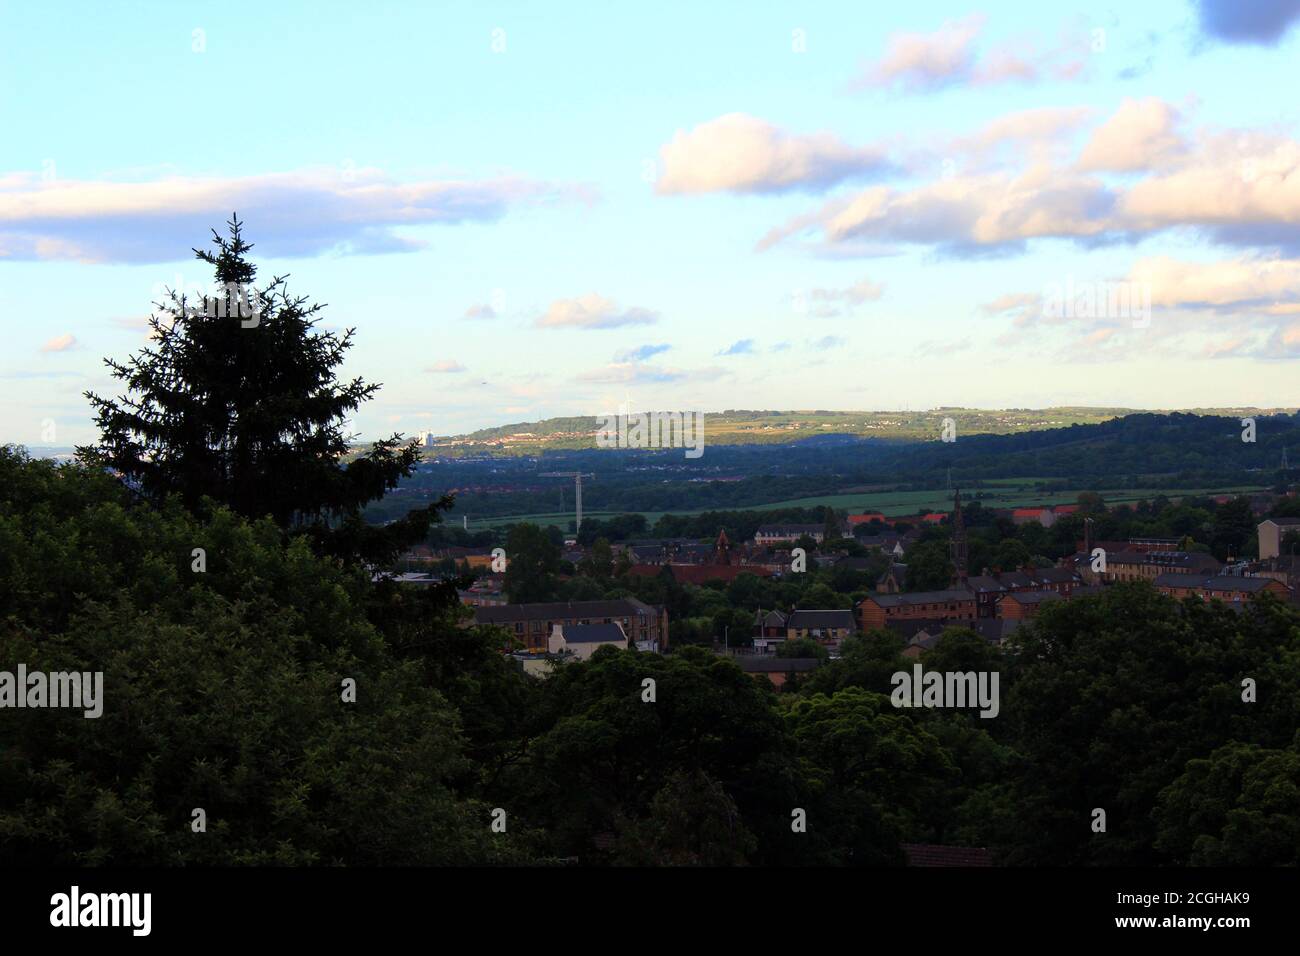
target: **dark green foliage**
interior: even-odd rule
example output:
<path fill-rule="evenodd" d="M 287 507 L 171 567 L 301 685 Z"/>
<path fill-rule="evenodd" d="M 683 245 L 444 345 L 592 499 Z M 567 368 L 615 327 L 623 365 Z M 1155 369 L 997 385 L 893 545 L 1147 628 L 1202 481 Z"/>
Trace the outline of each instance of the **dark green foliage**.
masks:
<path fill-rule="evenodd" d="M 556 599 L 556 575 L 560 569 L 560 546 L 545 532 L 536 525 L 522 523 L 511 527 L 505 546 L 507 561 L 504 588 L 512 603 L 544 602 Z"/>
<path fill-rule="evenodd" d="M 0 453 L 0 659 L 7 668 L 21 661 L 31 670 L 104 672 L 103 716 L 87 720 L 79 710 L 0 709 L 0 863 L 33 865 L 132 864 L 475 863 L 525 858 L 522 839 L 489 833 L 489 808 L 463 790 L 476 777 L 456 709 L 428 681 L 419 662 L 398 660 L 365 615 L 369 578 L 314 556 L 302 538 L 288 543 L 269 520 L 249 523 L 221 507 L 201 521 L 174 507 L 133 507 L 119 482 L 76 466 L 57 468 L 3 448 Z M 193 808 L 207 811 L 207 833 L 191 831 Z M 207 572 L 192 571 L 193 548 L 206 549 Z M 356 680 L 356 703 L 342 701 L 342 680 Z"/>
<path fill-rule="evenodd" d="M 321 550 L 339 557 L 388 565 L 402 548 L 423 539 L 438 511 L 451 503 L 442 497 L 380 529 L 361 520 L 362 507 L 380 498 L 413 472 L 421 452 L 398 435 L 373 443 L 369 453 L 344 464 L 349 448 L 345 422 L 380 386 L 357 379 L 340 383 L 336 373 L 352 343 L 353 329 L 339 335 L 316 328 L 322 306 L 289 294 L 283 275 L 259 288 L 238 219 L 231 219 L 228 238 L 213 232 L 216 251 L 194 250 L 198 258 L 212 267 L 219 292 L 197 303 L 174 291 L 149 319 L 154 342 L 124 363 L 106 360 L 114 378 L 122 382 L 127 392 L 116 400 L 88 393 L 102 435 L 97 445 L 78 449 L 83 461 L 114 470 L 152 501 L 174 496 L 193 513 L 207 497 L 252 520 L 268 516 L 281 527 L 309 534 Z"/>

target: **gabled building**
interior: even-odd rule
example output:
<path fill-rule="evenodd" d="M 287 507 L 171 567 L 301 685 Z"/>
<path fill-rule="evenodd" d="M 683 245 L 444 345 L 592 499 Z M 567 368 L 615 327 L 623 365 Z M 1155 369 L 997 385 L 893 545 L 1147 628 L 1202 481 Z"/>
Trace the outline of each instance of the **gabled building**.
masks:
<path fill-rule="evenodd" d="M 877 512 L 865 512 L 865 513 L 847 516 L 847 521 L 850 526 L 866 525 L 877 521 L 887 525 L 889 520 L 883 513 Z"/>
<path fill-rule="evenodd" d="M 1300 532 L 1300 518 L 1268 518 L 1258 524 L 1259 555 L 1260 559 L 1278 558 L 1282 553 L 1281 542 L 1288 532 Z"/>
<path fill-rule="evenodd" d="M 627 638 L 640 647 L 652 650 L 666 649 L 668 636 L 668 616 L 664 607 L 648 605 L 633 597 L 608 600 L 519 604 L 508 604 L 500 606 L 480 606 L 475 609 L 474 624 L 499 626 L 512 633 L 531 652 L 547 652 L 549 639 L 556 625 L 567 627 L 595 624 L 619 624 Z"/>
<path fill-rule="evenodd" d="M 792 543 L 803 537 L 807 536 L 819 544 L 824 540 L 825 524 L 766 524 L 759 526 L 755 533 L 754 542 L 757 547 L 767 547 L 774 544 L 787 543 Z"/>
<path fill-rule="evenodd" d="M 895 562 L 891 564 L 885 572 L 877 582 L 877 591 L 884 594 L 895 594 L 902 593 L 906 587 L 907 565 Z"/>
<path fill-rule="evenodd" d="M 1006 620 L 1024 621 L 1036 617 L 1043 605 L 1055 601 L 1066 601 L 1076 598 L 1101 593 L 1102 587 L 1090 587 L 1081 585 L 1068 592 L 1049 590 L 1015 591 L 1007 593 L 1000 598 L 996 606 L 997 617 Z"/>
<path fill-rule="evenodd" d="M 838 648 L 841 642 L 855 633 L 857 629 L 854 613 L 850 610 L 795 610 L 788 616 L 786 624 L 786 634 L 787 640 L 806 638 L 812 639 L 827 647 Z"/>
<path fill-rule="evenodd" d="M 1197 597 L 1206 600 L 1218 599 L 1227 603 L 1239 605 L 1262 593 L 1270 593 L 1285 602 L 1291 598 L 1291 590 L 1286 584 L 1269 577 L 1255 577 L 1236 575 L 1218 575 L 1206 577 L 1184 574 L 1162 574 L 1155 579 L 1155 587 L 1163 594 L 1182 599 Z"/>
<path fill-rule="evenodd" d="M 1107 552 L 1105 570 L 1098 575 L 1106 583 L 1141 580 L 1153 581 L 1162 574 L 1170 573 L 1197 574 L 1208 577 L 1219 573 L 1223 564 L 1211 554 L 1200 552 L 1170 551 L 1152 551 L 1140 552 L 1126 551 L 1113 554 Z"/>
<path fill-rule="evenodd" d="M 599 647 L 608 646 L 624 649 L 628 648 L 628 637 L 619 624 L 614 622 L 595 624 L 555 624 L 548 640 L 547 652 L 552 655 L 567 654 L 578 660 L 587 660 Z"/>
<path fill-rule="evenodd" d="M 886 594 L 876 593 L 863 598 L 856 607 L 859 628 L 864 631 L 884 627 L 891 621 L 924 618 L 951 621 L 971 621 L 976 619 L 976 606 L 975 595 L 967 589 L 950 589 L 938 591 Z"/>

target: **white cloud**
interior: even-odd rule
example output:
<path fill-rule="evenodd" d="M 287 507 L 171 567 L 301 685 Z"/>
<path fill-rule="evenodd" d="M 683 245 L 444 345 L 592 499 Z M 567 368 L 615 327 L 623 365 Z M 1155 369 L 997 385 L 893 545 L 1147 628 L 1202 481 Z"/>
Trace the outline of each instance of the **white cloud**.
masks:
<path fill-rule="evenodd" d="M 264 254 L 279 257 L 315 256 L 328 252 L 371 254 L 409 251 L 423 247 L 420 241 L 395 234 L 394 228 L 498 220 L 516 206 L 592 198 L 589 190 L 520 178 L 397 182 L 372 169 L 349 171 L 315 168 L 291 172 L 229 178 L 173 177 L 146 182 L 69 180 L 43 181 L 35 174 L 17 173 L 0 176 L 0 259 L 68 259 L 89 262 L 163 262 L 189 258 L 191 250 L 237 211 L 246 224 L 246 234 Z"/>
<path fill-rule="evenodd" d="M 1121 171 L 1146 170 L 1168 165 L 1185 150 L 1186 145 L 1176 128 L 1179 118 L 1177 111 L 1169 104 L 1155 97 L 1140 99 L 1125 99 L 1115 113 L 1095 131 L 1080 156 L 1079 167 L 1085 170 L 1116 170 Z"/>
<path fill-rule="evenodd" d="M 41 347 L 41 351 L 45 353 L 61 352 L 70 350 L 76 346 L 77 342 L 75 336 L 70 333 L 65 333 L 49 340 Z"/>
<path fill-rule="evenodd" d="M 984 53 L 977 47 L 987 20 L 985 15 L 977 13 L 955 20 L 947 20 L 933 32 L 901 32 L 890 35 L 882 58 L 865 68 L 849 88 L 893 87 L 912 92 L 932 91 L 955 85 L 989 86 L 1012 82 L 1029 83 L 1047 79 L 1066 80 L 1078 78 L 1083 72 L 1085 44 L 1081 36 L 1068 35 L 1055 47 L 1042 47 L 1030 38 L 1016 38 Z"/>
<path fill-rule="evenodd" d="M 466 371 L 466 367 L 455 360 L 442 360 L 429 367 L 426 371 L 437 374 L 444 374 L 457 373 Z"/>
<path fill-rule="evenodd" d="M 620 309 L 613 300 L 594 293 L 589 293 L 578 298 L 557 300 L 550 305 L 545 313 L 537 319 L 535 324 L 541 328 L 561 328 L 606 329 L 632 325 L 652 324 L 658 321 L 658 313 L 639 307 Z"/>
<path fill-rule="evenodd" d="M 688 131 L 678 131 L 669 143 L 660 148 L 663 171 L 655 187 L 659 194 L 724 192 L 747 193 L 772 193 L 798 189 L 820 191 L 848 179 L 881 172 L 889 167 L 883 151 L 877 148 L 854 148 L 828 133 L 797 135 L 786 133 L 766 121 L 741 113 L 731 113 L 701 124 Z"/>

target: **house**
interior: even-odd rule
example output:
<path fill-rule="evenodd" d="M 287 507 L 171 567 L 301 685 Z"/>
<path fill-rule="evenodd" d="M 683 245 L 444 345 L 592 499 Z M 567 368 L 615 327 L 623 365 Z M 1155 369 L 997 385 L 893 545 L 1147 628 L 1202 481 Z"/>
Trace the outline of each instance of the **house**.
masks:
<path fill-rule="evenodd" d="M 472 569 L 486 569 L 491 567 L 493 558 L 493 549 L 489 547 L 479 547 L 475 548 L 455 546 L 449 546 L 436 553 L 439 559 L 445 560 L 449 558 L 455 561 L 458 565 L 464 562 Z"/>
<path fill-rule="evenodd" d="M 854 538 L 857 543 L 869 550 L 878 550 L 889 556 L 901 558 L 905 555 L 906 545 L 903 538 L 894 534 L 885 534 L 875 535 L 866 533 L 860 534 L 855 533 Z"/>
<path fill-rule="evenodd" d="M 986 568 L 985 574 L 969 576 L 964 583 L 967 589 L 975 595 L 977 612 L 977 618 L 985 619 L 994 618 L 996 605 L 999 599 L 1010 590 L 1009 585 L 1003 583 L 1000 579 L 1000 575 L 996 576 L 989 574 Z"/>
<path fill-rule="evenodd" d="M 1300 603 L 1300 555 L 1285 554 L 1273 558 L 1263 559 L 1248 566 L 1248 575 L 1272 578 L 1287 586 L 1290 590 L 1293 603 Z"/>
<path fill-rule="evenodd" d="M 854 634 L 857 629 L 854 613 L 850 610 L 795 610 L 788 616 L 786 624 L 786 636 L 788 640 L 807 638 L 815 640 L 824 646 L 837 648 L 844 639 Z"/>
<path fill-rule="evenodd" d="M 1282 553 L 1281 542 L 1288 532 L 1300 532 L 1300 518 L 1268 518 L 1258 524 L 1259 559 L 1278 558 Z"/>
<path fill-rule="evenodd" d="M 1017 526 L 1031 523 L 1038 523 L 1048 529 L 1056 522 L 1056 517 L 1051 507 L 1027 507 L 1013 509 L 1011 513 L 1011 519 Z"/>
<path fill-rule="evenodd" d="M 1080 585 L 1065 592 L 1054 590 L 1011 591 L 1000 598 L 996 605 L 996 614 L 999 619 L 1014 621 L 1022 621 L 1034 618 L 1045 603 L 1056 600 L 1070 600 L 1076 597 L 1084 597 L 1101 593 L 1102 588 Z"/>
<path fill-rule="evenodd" d="M 1043 603 L 1055 600 L 1065 600 L 1061 595 L 1053 591 L 1017 591 L 1003 595 L 996 604 L 996 613 L 999 618 L 1010 620 L 1027 620 L 1035 617 Z"/>
<path fill-rule="evenodd" d="M 803 537 L 807 536 L 819 544 L 824 540 L 825 525 L 821 524 L 768 524 L 759 526 L 755 533 L 754 542 L 757 547 L 766 547 L 779 543 L 792 543 Z"/>
<path fill-rule="evenodd" d="M 890 621 L 923 618 L 957 621 L 973 621 L 976 617 L 975 595 L 967 589 L 950 589 L 938 591 L 890 594 L 878 593 L 867 596 L 859 602 L 856 609 L 860 630 L 867 630 L 885 627 Z"/>
<path fill-rule="evenodd" d="M 618 623 L 625 635 L 640 648 L 656 651 L 666 648 L 668 636 L 668 614 L 662 606 L 651 606 L 631 597 L 605 600 L 480 606 L 475 609 L 474 624 L 500 626 L 509 631 L 531 652 L 545 652 L 556 624 L 563 626 Z"/>
<path fill-rule="evenodd" d="M 877 589 L 880 593 L 891 594 L 901 593 L 906 588 L 907 565 L 900 563 L 892 563 L 877 583 Z"/>
<path fill-rule="evenodd" d="M 1194 575 L 1169 573 L 1158 576 L 1153 583 L 1162 594 L 1182 599 L 1195 596 L 1205 600 L 1217 599 L 1232 604 L 1243 604 L 1260 593 L 1271 593 L 1284 602 L 1291 598 L 1291 589 L 1285 584 L 1271 577 L 1256 577 L 1236 575 L 1220 575 L 1205 577 Z"/>
<path fill-rule="evenodd" d="M 506 595 L 500 590 L 478 590 L 476 586 L 466 590 L 457 591 L 462 604 L 470 607 L 491 606 L 501 606 L 508 603 Z"/>
<path fill-rule="evenodd" d="M 1160 574 L 1171 573 L 1198 574 L 1205 576 L 1217 575 L 1223 566 L 1213 555 L 1201 552 L 1169 551 L 1148 551 L 1144 552 L 1124 551 L 1106 555 L 1105 570 L 1097 576 L 1108 583 L 1139 580 L 1154 581 Z"/>
<path fill-rule="evenodd" d="M 934 647 L 939 641 L 945 631 L 951 628 L 963 628 L 971 630 L 992 644 L 1001 645 L 1020 625 L 1020 620 L 994 619 L 980 619 L 969 622 L 935 621 L 921 622 L 922 626 L 914 628 L 907 638 L 907 645 L 902 652 L 902 656 L 912 659 L 920 658 L 921 653 Z M 899 629 L 913 622 L 897 622 L 890 625 L 890 630 Z"/>
<path fill-rule="evenodd" d="M 847 521 L 850 526 L 865 525 L 874 522 L 888 523 L 888 520 L 883 513 L 877 512 L 864 512 L 866 513 L 855 515 L 847 515 Z"/>
<path fill-rule="evenodd" d="M 619 624 L 615 622 L 594 624 L 555 624 L 548 640 L 547 652 L 551 655 L 571 654 L 576 660 L 587 660 L 601 646 L 611 646 L 621 649 L 628 648 L 627 635 Z"/>
<path fill-rule="evenodd" d="M 761 609 L 755 612 L 755 628 L 753 644 L 755 654 L 774 654 L 778 646 L 786 640 L 787 632 L 787 616 L 778 610 L 772 610 L 765 613 Z"/>

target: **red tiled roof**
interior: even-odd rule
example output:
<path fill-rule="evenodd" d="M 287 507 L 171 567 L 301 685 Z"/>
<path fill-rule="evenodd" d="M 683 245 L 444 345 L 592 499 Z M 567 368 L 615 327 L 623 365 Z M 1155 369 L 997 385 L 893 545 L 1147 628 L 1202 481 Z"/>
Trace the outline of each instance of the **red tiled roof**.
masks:
<path fill-rule="evenodd" d="M 1013 517 L 1037 517 L 1047 510 L 1046 508 L 1038 507 L 1032 508 L 1019 508 L 1012 510 Z"/>
<path fill-rule="evenodd" d="M 874 512 L 855 515 L 849 515 L 847 519 L 850 525 L 865 524 L 869 523 L 874 520 L 878 520 L 882 522 L 887 522 L 886 518 L 882 513 Z"/>
<path fill-rule="evenodd" d="M 993 867 L 992 854 L 988 849 L 926 844 L 901 844 L 906 855 L 908 866 L 921 867 Z"/>

